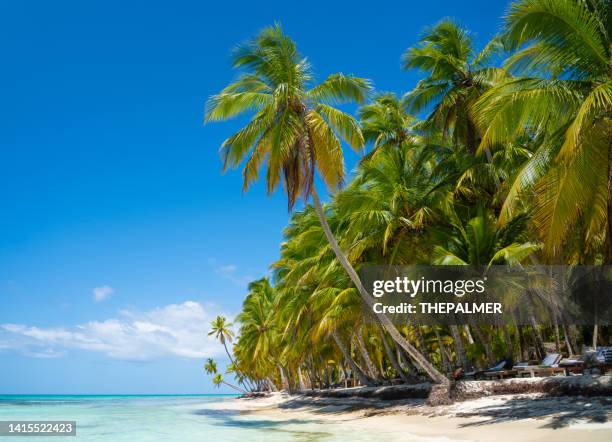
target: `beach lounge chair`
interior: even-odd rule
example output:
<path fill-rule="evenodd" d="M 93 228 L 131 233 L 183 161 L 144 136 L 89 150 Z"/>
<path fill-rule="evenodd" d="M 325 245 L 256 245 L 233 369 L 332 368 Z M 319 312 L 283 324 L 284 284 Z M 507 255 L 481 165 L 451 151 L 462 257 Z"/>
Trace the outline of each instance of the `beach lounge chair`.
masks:
<path fill-rule="evenodd" d="M 522 377 L 529 374 L 531 377 L 542 376 L 551 376 L 555 374 L 565 374 L 565 369 L 558 365 L 561 359 L 561 355 L 557 353 L 550 353 L 543 359 L 539 365 L 530 365 L 519 367 L 515 367 L 517 370 L 517 376 Z"/>
<path fill-rule="evenodd" d="M 492 366 L 484 370 L 474 370 L 466 372 L 462 368 L 458 368 L 448 374 L 448 377 L 457 380 L 466 378 L 477 379 L 483 378 L 486 372 L 503 370 L 506 366 L 508 364 L 508 360 L 504 359 L 497 362 Z M 508 368 L 512 366 L 512 362 L 510 360 Z"/>
<path fill-rule="evenodd" d="M 585 366 L 582 356 L 570 355 L 569 357 L 561 360 L 558 365 L 565 370 L 565 375 L 569 376 L 573 374 L 582 374 Z"/>
<path fill-rule="evenodd" d="M 497 378 L 502 379 L 505 377 L 510 377 L 516 375 L 516 370 L 513 369 L 513 363 L 511 359 L 507 358 L 499 361 L 497 363 L 480 373 L 475 375 L 474 378 L 479 377 L 479 374 L 486 378 Z"/>
<path fill-rule="evenodd" d="M 597 357 L 599 361 L 602 374 L 606 374 L 608 370 L 612 369 L 612 347 L 598 347 Z"/>

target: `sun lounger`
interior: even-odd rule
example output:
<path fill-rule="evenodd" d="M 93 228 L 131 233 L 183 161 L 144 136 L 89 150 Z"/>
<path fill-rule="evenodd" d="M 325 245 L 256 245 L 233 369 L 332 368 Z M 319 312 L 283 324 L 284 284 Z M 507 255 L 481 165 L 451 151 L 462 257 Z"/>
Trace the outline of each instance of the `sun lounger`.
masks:
<path fill-rule="evenodd" d="M 498 362 L 493 366 L 481 373 L 484 377 L 491 378 L 496 378 L 503 379 L 504 377 L 508 377 L 516 375 L 516 370 L 512 369 L 512 361 L 509 359 L 505 359 Z"/>
<path fill-rule="evenodd" d="M 558 373 L 565 374 L 565 369 L 558 365 L 561 359 L 561 355 L 557 353 L 551 353 L 546 356 L 539 365 L 530 365 L 518 367 L 514 367 L 517 371 L 517 376 L 522 377 L 529 374 L 531 377 L 542 376 L 551 376 Z"/>
<path fill-rule="evenodd" d="M 557 374 L 561 374 L 565 375 L 567 370 L 563 367 L 556 366 L 558 367 L 528 367 L 519 371 L 517 374 L 519 377 L 523 377 L 525 374 L 529 374 L 531 377 L 535 377 L 552 376 Z"/>
<path fill-rule="evenodd" d="M 562 359 L 559 363 L 559 367 L 563 368 L 567 377 L 573 374 L 582 374 L 585 365 L 583 359 L 579 356 L 572 356 Z"/>
<path fill-rule="evenodd" d="M 492 366 L 484 370 L 476 370 L 465 372 L 461 367 L 448 374 L 448 376 L 455 380 L 457 380 L 465 378 L 480 379 L 487 376 L 488 373 L 492 374 L 500 372 L 506 369 L 511 368 L 513 364 L 511 359 L 504 359 L 497 362 Z"/>
<path fill-rule="evenodd" d="M 597 354 L 597 358 L 600 363 L 601 374 L 606 374 L 608 370 L 612 370 L 612 347 L 599 347 Z"/>

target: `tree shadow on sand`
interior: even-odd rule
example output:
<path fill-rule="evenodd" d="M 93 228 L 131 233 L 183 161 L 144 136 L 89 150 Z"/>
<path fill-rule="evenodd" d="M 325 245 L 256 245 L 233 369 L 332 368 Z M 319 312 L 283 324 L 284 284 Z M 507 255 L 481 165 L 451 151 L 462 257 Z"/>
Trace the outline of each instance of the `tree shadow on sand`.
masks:
<path fill-rule="evenodd" d="M 193 412 L 194 415 L 205 416 L 214 420 L 216 425 L 246 429 L 254 429 L 276 431 L 280 431 L 294 435 L 298 435 L 311 436 L 315 435 L 320 436 L 328 434 L 323 432 L 301 431 L 297 431 L 286 430 L 286 425 L 296 425 L 319 424 L 323 423 L 322 421 L 313 419 L 282 419 L 278 420 L 268 419 L 244 419 L 243 417 L 246 413 L 242 411 L 222 410 L 200 409 Z"/>
<path fill-rule="evenodd" d="M 515 397 L 502 403 L 476 409 L 472 411 L 456 413 L 457 417 L 483 417 L 481 421 L 467 423 L 460 425 L 464 427 L 479 426 L 531 418 L 538 419 L 551 418 L 550 422 L 541 427 L 556 429 L 566 427 L 573 422 L 578 421 L 590 423 L 606 423 L 612 416 L 612 398 L 606 397 L 597 397 L 593 398 L 583 397 L 544 397 L 540 398 L 526 397 Z"/>
<path fill-rule="evenodd" d="M 363 411 L 367 414 L 379 414 L 391 409 L 394 406 L 406 406 L 410 405 L 415 406 L 423 405 L 424 401 L 423 399 L 381 400 L 360 398 L 325 398 L 315 399 L 309 398 L 305 399 L 301 398 L 297 398 L 283 402 L 277 406 L 282 409 L 296 409 L 305 410 L 314 414 L 341 415 L 351 411 Z"/>

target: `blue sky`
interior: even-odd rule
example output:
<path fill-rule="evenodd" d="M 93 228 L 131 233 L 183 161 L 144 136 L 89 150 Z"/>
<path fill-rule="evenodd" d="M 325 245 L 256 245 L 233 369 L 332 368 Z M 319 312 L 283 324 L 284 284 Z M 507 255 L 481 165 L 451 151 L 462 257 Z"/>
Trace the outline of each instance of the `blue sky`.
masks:
<path fill-rule="evenodd" d="M 261 184 L 242 195 L 240 171 L 222 174 L 217 148 L 241 121 L 202 126 L 204 101 L 236 76 L 228 64 L 231 47 L 278 20 L 313 64 L 318 78 L 339 71 L 372 79 L 378 90 L 401 92 L 412 88 L 419 73 L 400 71 L 399 58 L 404 49 L 415 43 L 424 27 L 450 15 L 471 29 L 480 46 L 498 30 L 507 1 L 431 0 L 427 2 L 371 3 L 313 1 L 299 8 L 290 2 L 120 2 L 116 1 L 4 2 L 0 5 L 0 45 L 3 61 L 0 71 L 0 303 L 0 393 L 202 393 L 214 391 L 202 368 L 204 355 L 224 361 L 221 347 L 205 337 L 207 322 L 219 312 L 231 316 L 239 311 L 248 280 L 263 276 L 276 256 L 288 215 L 281 191 L 268 198 Z M 357 157 L 347 153 L 349 170 Z"/>

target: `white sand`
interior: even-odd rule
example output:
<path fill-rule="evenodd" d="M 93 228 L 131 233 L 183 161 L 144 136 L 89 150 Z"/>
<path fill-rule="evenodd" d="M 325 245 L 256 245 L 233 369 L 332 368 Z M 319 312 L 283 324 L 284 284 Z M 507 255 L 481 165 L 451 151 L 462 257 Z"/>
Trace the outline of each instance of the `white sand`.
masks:
<path fill-rule="evenodd" d="M 243 412 L 248 418 L 293 422 L 300 420 L 322 424 L 326 427 L 375 434 L 382 440 L 462 441 L 513 442 L 548 441 L 563 442 L 585 442 L 612 441 L 612 401 L 583 398 L 545 398 L 536 394 L 495 396 L 455 403 L 449 406 L 429 407 L 417 400 L 393 401 L 386 402 L 356 399 L 304 398 L 277 393 L 264 398 L 250 399 L 238 399 L 212 405 L 216 408 Z"/>

